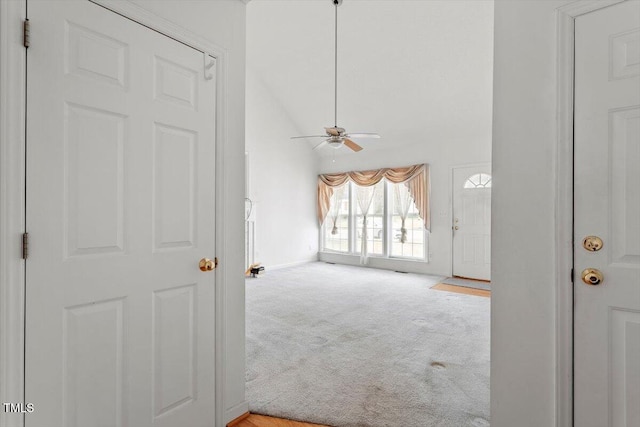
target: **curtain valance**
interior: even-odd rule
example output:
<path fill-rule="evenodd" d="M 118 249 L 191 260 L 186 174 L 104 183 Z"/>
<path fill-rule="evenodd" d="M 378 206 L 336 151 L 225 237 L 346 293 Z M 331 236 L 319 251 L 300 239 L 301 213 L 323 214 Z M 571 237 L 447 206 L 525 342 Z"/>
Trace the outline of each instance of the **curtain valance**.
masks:
<path fill-rule="evenodd" d="M 350 181 L 360 186 L 373 186 L 384 178 L 393 183 L 405 183 L 416 205 L 420 216 L 423 220 L 426 229 L 430 230 L 429 195 L 430 197 L 429 164 L 421 164 L 406 167 L 392 168 L 385 168 L 374 170 L 327 174 L 318 175 L 318 202 L 317 215 L 321 226 L 330 210 L 330 201 L 335 188 L 343 185 Z"/>

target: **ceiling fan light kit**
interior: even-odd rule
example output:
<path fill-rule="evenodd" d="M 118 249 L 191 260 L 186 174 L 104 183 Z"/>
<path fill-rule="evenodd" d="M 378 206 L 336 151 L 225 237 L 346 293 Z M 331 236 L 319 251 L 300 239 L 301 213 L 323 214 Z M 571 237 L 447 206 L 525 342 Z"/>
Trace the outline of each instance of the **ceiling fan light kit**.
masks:
<path fill-rule="evenodd" d="M 348 134 L 345 129 L 337 126 L 337 101 L 338 97 L 337 90 L 337 51 L 338 41 L 337 37 L 338 33 L 337 25 L 338 17 L 338 7 L 342 4 L 343 0 L 330 0 L 335 7 L 335 39 L 334 62 L 334 127 L 325 127 L 326 135 L 322 135 L 302 136 L 292 137 L 292 139 L 305 138 L 327 138 L 323 142 L 314 147 L 315 150 L 325 145 L 335 148 L 339 148 L 344 145 L 355 152 L 361 151 L 363 148 L 352 140 L 352 138 L 381 138 L 377 133 L 360 133 Z"/>

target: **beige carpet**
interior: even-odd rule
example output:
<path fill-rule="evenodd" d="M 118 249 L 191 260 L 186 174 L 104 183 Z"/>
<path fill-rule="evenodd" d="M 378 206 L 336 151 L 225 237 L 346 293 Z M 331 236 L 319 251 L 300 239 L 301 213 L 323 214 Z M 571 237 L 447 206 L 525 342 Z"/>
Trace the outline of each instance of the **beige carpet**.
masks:
<path fill-rule="evenodd" d="M 321 263 L 313 263 L 293 268 L 270 272 L 259 278 L 246 280 L 247 336 L 247 395 L 250 412 L 335 426 L 469 427 L 485 427 L 489 425 L 489 299 L 429 289 L 443 278 Z"/>

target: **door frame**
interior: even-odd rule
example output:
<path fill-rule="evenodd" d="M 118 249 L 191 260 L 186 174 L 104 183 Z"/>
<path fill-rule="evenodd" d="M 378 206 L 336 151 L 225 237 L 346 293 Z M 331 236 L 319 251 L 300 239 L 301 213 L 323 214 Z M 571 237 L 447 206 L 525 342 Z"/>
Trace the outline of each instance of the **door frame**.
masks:
<path fill-rule="evenodd" d="M 22 235 L 25 230 L 25 193 L 26 55 L 26 50 L 22 44 L 22 25 L 27 9 L 27 0 L 0 1 L 0 288 L 0 394 L 2 402 L 24 402 L 24 366 L 25 262 L 21 257 Z M 104 0 L 86 0 L 101 6 L 201 52 L 205 52 L 216 59 L 216 211 L 216 256 L 224 260 L 227 254 L 232 253 L 231 240 L 223 225 L 231 214 L 224 209 L 225 178 L 228 174 L 225 168 L 225 144 L 229 144 L 227 136 L 229 109 L 227 91 L 227 63 L 228 53 L 226 49 L 133 3 Z M 215 329 L 215 389 L 215 425 L 224 425 L 224 417 L 246 412 L 245 403 L 226 411 L 224 399 L 226 358 L 223 349 L 230 311 L 225 309 L 226 286 L 232 273 L 222 266 L 215 271 L 215 308 L 216 312 Z M 24 427 L 24 416 L 6 413 L 0 407 L 0 425 L 8 427 Z"/>
<path fill-rule="evenodd" d="M 573 427 L 573 352 L 574 326 L 573 293 L 574 287 L 573 266 L 573 194 L 574 182 L 573 178 L 574 138 L 573 128 L 574 124 L 574 71 L 575 19 L 582 15 L 620 3 L 627 0 L 579 0 L 556 9 L 556 30 L 557 38 L 556 79 L 557 149 L 555 153 L 556 192 L 555 196 L 555 232 L 556 238 L 554 243 L 556 255 L 555 276 L 556 296 L 556 427 Z"/>
<path fill-rule="evenodd" d="M 450 251 L 449 276 L 453 278 L 454 262 L 454 247 L 453 243 L 454 233 L 453 227 L 454 211 L 454 171 L 461 168 L 486 167 L 491 171 L 492 169 L 492 161 L 486 162 L 479 162 L 464 164 L 459 164 L 450 166 L 449 177 L 449 213 L 450 235 L 449 233 Z"/>
<path fill-rule="evenodd" d="M 2 402 L 22 402 L 24 395 L 24 272 L 25 264 L 21 257 L 21 236 L 25 228 L 25 167 L 25 91 L 26 53 L 21 40 L 21 27 L 26 11 L 26 0 L 18 0 L 10 2 L 0 1 L 0 394 Z M 11 427 L 23 426 L 23 416 L 9 415 L 0 407 L 0 425 Z"/>

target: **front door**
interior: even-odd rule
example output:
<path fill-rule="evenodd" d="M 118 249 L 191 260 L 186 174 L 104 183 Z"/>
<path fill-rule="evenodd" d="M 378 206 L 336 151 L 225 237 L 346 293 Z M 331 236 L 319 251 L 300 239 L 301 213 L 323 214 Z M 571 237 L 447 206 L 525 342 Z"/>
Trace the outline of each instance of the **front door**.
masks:
<path fill-rule="evenodd" d="M 574 371 L 575 427 L 640 427 L 640 55 L 640 2 L 628 1 L 577 18 L 575 24 L 575 99 L 574 262 L 575 280 Z"/>
<path fill-rule="evenodd" d="M 491 178 L 490 165 L 480 167 L 458 167 L 453 170 L 453 275 L 455 276 L 481 280 L 490 280 L 491 189 Z"/>
<path fill-rule="evenodd" d="M 77 1 L 30 1 L 28 11 L 31 27 L 31 45 L 28 50 L 27 109 L 27 230 L 30 236 L 30 253 L 26 263 L 26 401 L 34 404 L 34 412 L 26 415 L 26 427 L 77 427 L 214 426 L 214 273 L 199 271 L 199 258 L 214 258 L 215 79 L 204 79 L 203 54 L 93 3 Z"/>

